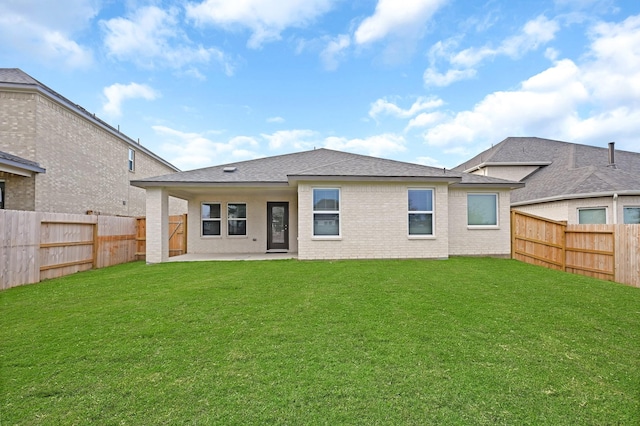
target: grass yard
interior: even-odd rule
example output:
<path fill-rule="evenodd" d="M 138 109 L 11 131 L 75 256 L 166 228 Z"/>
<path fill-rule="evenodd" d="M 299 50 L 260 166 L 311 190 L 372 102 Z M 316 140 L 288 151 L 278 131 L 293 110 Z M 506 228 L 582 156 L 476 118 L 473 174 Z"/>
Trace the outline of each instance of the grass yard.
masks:
<path fill-rule="evenodd" d="M 0 292 L 0 421 L 1 425 L 278 424 L 379 424 L 400 425 L 454 424 L 640 425 L 640 289 L 529 266 L 512 260 L 454 258 L 447 261 L 360 261 L 318 262 L 286 261 L 173 263 L 149 266 L 139 262 L 88 272 Z"/>

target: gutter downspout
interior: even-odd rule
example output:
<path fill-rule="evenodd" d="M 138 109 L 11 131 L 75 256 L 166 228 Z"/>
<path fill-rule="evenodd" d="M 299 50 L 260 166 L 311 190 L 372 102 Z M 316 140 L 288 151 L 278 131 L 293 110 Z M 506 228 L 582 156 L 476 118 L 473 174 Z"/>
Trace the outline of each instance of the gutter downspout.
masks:
<path fill-rule="evenodd" d="M 618 214 L 618 195 L 619 194 L 615 193 L 613 195 L 613 215 L 612 224 L 617 224 Z"/>

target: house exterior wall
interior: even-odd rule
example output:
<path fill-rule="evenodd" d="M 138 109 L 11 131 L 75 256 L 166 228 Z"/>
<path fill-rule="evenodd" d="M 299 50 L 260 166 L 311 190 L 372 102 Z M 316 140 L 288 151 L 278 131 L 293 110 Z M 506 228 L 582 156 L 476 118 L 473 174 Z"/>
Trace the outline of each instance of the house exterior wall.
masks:
<path fill-rule="evenodd" d="M 5 181 L 5 204 L 4 208 L 8 210 L 20 210 L 35 211 L 35 177 L 25 177 L 3 172 L 0 172 L 0 181 Z"/>
<path fill-rule="evenodd" d="M 449 254 L 453 256 L 457 255 L 472 256 L 509 256 L 511 251 L 510 228 L 510 189 L 490 189 L 472 190 L 465 188 L 459 188 L 451 187 L 449 191 Z M 498 227 L 477 228 L 468 226 L 467 215 L 467 197 L 468 193 L 498 193 Z"/>
<path fill-rule="evenodd" d="M 305 182 L 298 185 L 298 231 L 298 259 L 352 259 L 399 258 L 448 258 L 449 230 L 448 185 L 444 184 L 385 183 Z M 340 188 L 341 192 L 340 218 L 342 235 L 338 238 L 313 237 L 313 188 Z M 421 238 L 408 236 L 408 188 L 434 188 L 434 236 Z"/>
<path fill-rule="evenodd" d="M 565 221 L 569 224 L 578 224 L 578 209 L 601 207 L 606 208 L 607 216 L 607 223 L 611 224 L 615 223 L 619 224 L 623 224 L 623 211 L 624 207 L 640 207 L 640 196 L 618 196 L 617 200 L 615 203 L 612 195 L 607 197 L 601 197 L 563 200 L 552 202 L 543 203 L 519 206 L 513 207 L 516 210 L 559 221 Z"/>
<path fill-rule="evenodd" d="M 538 169 L 540 166 L 487 166 L 473 172 L 472 173 L 474 174 L 504 179 L 518 182 Z"/>
<path fill-rule="evenodd" d="M 68 213 L 83 213 L 90 211 L 112 215 L 145 216 L 145 194 L 143 189 L 130 186 L 130 180 L 172 173 L 173 169 L 101 127 L 84 116 L 40 93 L 22 92 L 5 90 L 0 93 L 0 150 L 39 163 L 47 172 L 35 175 L 34 199 L 32 203 L 22 202 L 18 205 L 28 210 Z M 186 212 L 186 202 L 174 198 L 169 209 L 177 214 Z M 128 147 L 136 149 L 135 172 L 128 172 Z"/>
<path fill-rule="evenodd" d="M 289 202 L 289 252 L 298 252 L 298 213 L 297 194 L 292 190 L 220 190 L 190 199 L 188 203 L 187 252 L 195 254 L 260 253 L 267 251 L 267 202 Z M 247 236 L 228 236 L 226 222 L 226 207 L 228 203 L 247 203 Z M 221 203 L 221 236 L 202 236 L 201 223 L 201 205 L 203 203 Z"/>

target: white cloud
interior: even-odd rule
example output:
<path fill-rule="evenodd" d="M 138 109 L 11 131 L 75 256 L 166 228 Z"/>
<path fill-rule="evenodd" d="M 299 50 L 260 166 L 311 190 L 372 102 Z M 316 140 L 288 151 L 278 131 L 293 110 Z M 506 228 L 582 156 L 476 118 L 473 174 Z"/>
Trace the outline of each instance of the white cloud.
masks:
<path fill-rule="evenodd" d="M 265 120 L 269 123 L 284 123 L 285 121 L 284 117 L 276 116 L 274 117 L 270 117 Z"/>
<path fill-rule="evenodd" d="M 440 161 L 431 157 L 425 156 L 420 156 L 416 158 L 416 163 L 419 164 L 427 166 L 442 168 L 444 167 Z"/>
<path fill-rule="evenodd" d="M 476 76 L 477 72 L 475 69 L 466 69 L 462 70 L 458 69 L 450 69 L 445 73 L 439 73 L 433 68 L 429 68 L 424 72 L 423 79 L 426 87 L 430 87 L 434 86 L 439 87 L 445 87 L 457 81 L 470 79 Z"/>
<path fill-rule="evenodd" d="M 272 150 L 280 150 L 286 148 L 293 148 L 297 150 L 304 150 L 313 147 L 315 142 L 317 144 L 320 139 L 317 132 L 310 130 L 303 130 L 297 129 L 295 130 L 286 130 L 278 131 L 272 134 L 261 134 L 262 137 L 268 141 L 269 148 Z"/>
<path fill-rule="evenodd" d="M 152 68 L 157 65 L 165 66 L 177 69 L 194 64 L 206 64 L 212 62 L 220 63 L 227 75 L 233 75 L 233 66 L 224 53 L 216 48 L 206 48 L 201 45 L 194 46 L 180 28 L 178 18 L 179 11 L 174 8 L 165 11 L 153 5 L 136 10 L 131 16 L 126 18 L 120 17 L 100 22 L 105 35 L 104 42 L 109 54 L 116 59 L 131 61 L 140 66 Z M 205 78 L 198 70 L 191 67 L 187 72 L 199 79 Z"/>
<path fill-rule="evenodd" d="M 413 128 L 420 127 L 426 127 L 434 125 L 444 120 L 448 117 L 445 113 L 438 111 L 430 113 L 422 113 L 415 117 L 410 120 L 405 130 L 405 131 L 409 131 Z"/>
<path fill-rule="evenodd" d="M 320 57 L 324 65 L 325 69 L 332 71 L 337 69 L 340 61 L 345 55 L 345 51 L 351 44 L 351 39 L 349 35 L 339 35 L 329 41 L 327 45 L 321 53 Z"/>
<path fill-rule="evenodd" d="M 144 84 L 132 83 L 125 85 L 117 83 L 103 89 L 103 93 L 107 99 L 107 102 L 103 105 L 103 109 L 106 114 L 113 116 L 119 116 L 122 114 L 121 107 L 123 102 L 128 99 L 133 99 L 140 98 L 148 100 L 153 100 L 159 97 L 161 95 L 150 87 Z"/>
<path fill-rule="evenodd" d="M 422 31 L 426 23 L 440 7 L 446 3 L 446 0 L 378 0 L 374 14 L 363 21 L 359 26 L 355 32 L 354 37 L 356 43 L 362 45 L 378 41 L 392 34 L 413 34 L 417 31 Z"/>
<path fill-rule="evenodd" d="M 403 136 L 390 133 L 384 133 L 386 134 L 376 135 L 362 139 L 360 138 L 350 139 L 342 137 L 327 137 L 324 141 L 324 147 L 337 150 L 347 151 L 379 157 L 383 157 L 400 152 L 406 151 L 406 141 Z"/>
<path fill-rule="evenodd" d="M 385 99 L 377 99 L 371 106 L 368 115 L 375 119 L 381 115 L 390 115 L 399 118 L 408 118 L 413 117 L 422 111 L 436 108 L 443 105 L 443 101 L 436 97 L 419 97 L 411 106 L 409 109 L 403 109 L 391 102 Z"/>
<path fill-rule="evenodd" d="M 216 142 L 199 133 L 184 132 L 163 126 L 153 126 L 153 130 L 163 141 L 161 147 L 161 155 L 183 170 L 188 170 L 221 164 L 257 158 L 262 156 L 253 150 L 258 147 L 258 143 L 254 138 L 243 136 L 233 138 L 226 142 Z"/>
<path fill-rule="evenodd" d="M 187 16 L 199 25 L 211 24 L 230 29 L 238 27 L 249 29 L 252 33 L 247 44 L 249 48 L 260 48 L 264 43 L 280 39 L 283 31 L 290 27 L 304 27 L 331 9 L 335 0 L 280 0 L 276 2 L 268 2 L 261 0 L 244 0 L 240 1 L 218 0 L 205 0 L 200 3 L 186 3 Z"/>
<path fill-rule="evenodd" d="M 44 0 L 24 0 L 24 1 L 0 2 L 0 37 L 3 41 L 0 45 L 0 52 L 4 50 L 18 50 L 41 62 L 54 66 L 62 66 L 68 68 L 87 68 L 93 64 L 93 54 L 90 48 L 81 45 L 72 39 L 75 34 L 85 29 L 98 12 L 98 8 L 95 1 L 83 0 L 61 0 L 57 2 L 51 2 Z"/>
<path fill-rule="evenodd" d="M 425 143 L 442 147 L 449 151 L 463 151 L 473 144 L 484 146 L 489 143 L 494 143 L 508 136 L 538 136 L 564 140 L 602 145 L 609 141 L 616 141 L 619 149 L 637 150 L 638 138 L 640 131 L 640 15 L 630 17 L 619 23 L 599 23 L 592 28 L 592 42 L 582 64 L 578 64 L 568 59 L 559 60 L 552 67 L 523 81 L 516 90 L 490 93 L 472 109 L 451 115 L 424 132 Z"/>
<path fill-rule="evenodd" d="M 520 57 L 530 51 L 535 50 L 554 39 L 560 27 L 556 20 L 549 20 L 546 16 L 541 15 L 536 18 L 525 23 L 520 32 L 502 41 L 498 47 L 493 47 L 489 45 L 468 48 L 455 53 L 460 41 L 459 37 L 439 42 L 433 45 L 429 52 L 431 66 L 425 70 L 423 77 L 426 86 L 446 87 L 454 82 L 473 78 L 478 74 L 476 69 L 484 61 L 499 56 L 505 56 L 515 59 Z M 443 73 L 437 71 L 435 64 L 439 59 L 443 59 L 452 67 Z M 546 55 L 555 55 L 553 51 L 546 51 Z"/>

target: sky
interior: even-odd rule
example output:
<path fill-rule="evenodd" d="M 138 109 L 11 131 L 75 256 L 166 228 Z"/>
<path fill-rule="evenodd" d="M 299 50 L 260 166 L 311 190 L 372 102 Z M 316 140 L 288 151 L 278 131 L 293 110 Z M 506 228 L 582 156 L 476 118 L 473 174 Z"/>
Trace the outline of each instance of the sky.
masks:
<path fill-rule="evenodd" d="M 157 0 L 1 0 L 0 15 L 0 68 L 19 68 L 183 170 L 193 169 L 321 147 L 450 169 L 510 136 L 532 136 L 605 147 L 614 140 L 618 149 L 640 152 L 640 0 L 621 0 Z"/>

